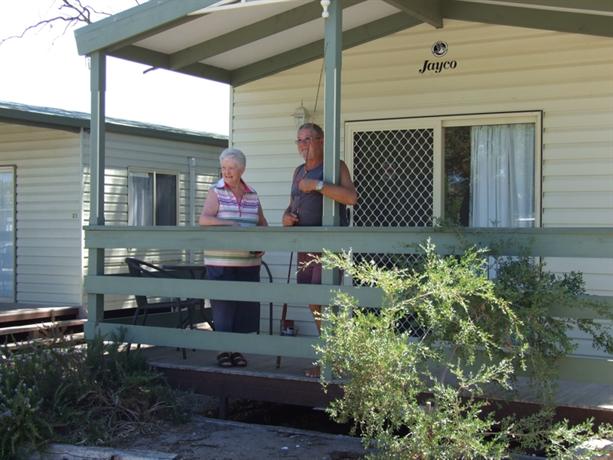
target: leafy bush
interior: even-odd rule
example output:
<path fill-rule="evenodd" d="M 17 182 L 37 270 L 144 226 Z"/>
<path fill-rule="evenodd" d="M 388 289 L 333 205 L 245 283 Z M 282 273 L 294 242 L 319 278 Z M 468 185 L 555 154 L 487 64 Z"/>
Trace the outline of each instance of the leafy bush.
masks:
<path fill-rule="evenodd" d="M 417 459 L 503 458 L 516 444 L 544 450 L 563 456 L 576 443 L 593 434 L 589 420 L 580 429 L 552 423 L 551 412 L 546 411 L 521 421 L 512 419 L 498 420 L 483 396 L 493 386 L 510 389 L 516 372 L 538 363 L 538 356 L 548 359 L 557 358 L 569 349 L 563 342 L 560 346 L 554 333 L 540 355 L 532 348 L 538 344 L 531 320 L 540 325 L 545 312 L 539 310 L 532 319 L 517 298 L 505 295 L 514 282 L 500 271 L 503 282 L 498 286 L 489 279 L 486 252 L 471 248 L 461 257 L 438 257 L 433 246 L 429 242 L 424 248 L 425 255 L 422 269 L 383 269 L 368 263 L 354 264 L 349 256 L 324 253 L 323 262 L 327 268 L 340 268 L 360 284 L 380 287 L 384 295 L 382 309 L 359 308 L 353 298 L 341 293 L 333 301 L 337 307 L 327 309 L 323 317 L 322 344 L 317 350 L 321 364 L 332 376 L 344 379 L 344 397 L 330 405 L 329 412 L 339 422 L 353 422 L 374 457 Z M 410 314 L 413 319 L 411 329 L 402 328 L 398 325 Z M 560 295 L 566 299 L 570 292 L 564 290 Z M 557 346 L 560 353 L 548 353 Z M 326 383 L 326 373 L 322 373 L 322 382 Z"/>
<path fill-rule="evenodd" d="M 119 350 L 121 338 L 116 337 L 112 343 L 105 343 L 100 336 L 84 347 L 77 347 L 62 338 L 49 345 L 32 343 L 28 346 L 14 351 L 4 348 L 0 361 L 0 458 L 20 458 L 24 452 L 41 448 L 50 440 L 73 443 L 104 444 L 115 438 L 151 428 L 162 419 L 181 418 L 182 414 L 175 403 L 172 392 L 161 376 L 150 369 L 140 354 L 134 352 L 127 354 Z"/>
<path fill-rule="evenodd" d="M 552 311 L 557 308 L 565 308 L 569 311 L 578 311 L 588 308 L 595 310 L 601 318 L 613 319 L 612 313 L 602 305 L 586 299 L 582 273 L 572 272 L 558 275 L 547 271 L 545 263 L 528 257 L 498 259 L 496 265 L 495 291 L 497 295 L 507 300 L 523 325 L 522 329 L 527 344 L 526 359 L 528 375 L 544 399 L 550 398 L 556 376 L 556 363 L 567 355 L 576 350 L 576 345 L 568 335 L 570 329 L 575 328 L 592 336 L 594 348 L 613 353 L 613 338 L 603 324 L 589 319 L 553 316 Z"/>

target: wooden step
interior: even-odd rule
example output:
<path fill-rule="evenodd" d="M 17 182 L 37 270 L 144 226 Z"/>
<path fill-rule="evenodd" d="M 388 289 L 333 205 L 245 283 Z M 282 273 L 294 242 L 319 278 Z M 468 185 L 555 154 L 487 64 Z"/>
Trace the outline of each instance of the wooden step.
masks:
<path fill-rule="evenodd" d="M 21 322 L 29 322 L 54 321 L 57 319 L 73 319 L 78 318 L 80 312 L 80 308 L 75 306 L 61 306 L 59 307 L 23 308 L 0 311 L 0 325 Z"/>

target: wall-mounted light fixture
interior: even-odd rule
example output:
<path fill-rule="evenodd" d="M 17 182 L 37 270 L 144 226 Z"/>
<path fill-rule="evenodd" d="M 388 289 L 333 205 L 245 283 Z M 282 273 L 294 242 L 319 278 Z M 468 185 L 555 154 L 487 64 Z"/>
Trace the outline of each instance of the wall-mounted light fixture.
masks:
<path fill-rule="evenodd" d="M 329 8 L 331 1 L 329 0 L 321 0 L 320 2 L 323 10 L 322 13 L 322 17 L 324 18 L 328 18 L 329 16 L 328 8 Z"/>
<path fill-rule="evenodd" d="M 310 118 L 310 114 L 308 110 L 304 106 L 302 101 L 300 106 L 296 108 L 292 115 L 297 130 L 304 122 L 308 122 Z"/>

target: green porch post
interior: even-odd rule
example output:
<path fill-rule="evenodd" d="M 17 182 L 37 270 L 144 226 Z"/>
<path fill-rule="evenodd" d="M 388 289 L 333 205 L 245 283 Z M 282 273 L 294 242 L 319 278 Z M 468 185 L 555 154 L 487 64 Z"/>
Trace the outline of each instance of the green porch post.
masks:
<path fill-rule="evenodd" d="M 90 225 L 104 226 L 104 188 L 105 166 L 105 100 L 106 78 L 106 56 L 100 52 L 93 52 L 91 56 L 91 108 L 90 131 Z M 91 338 L 95 326 L 103 319 L 104 305 L 104 296 L 99 294 L 88 294 L 88 324 L 85 332 L 87 337 Z M 104 249 L 95 248 L 88 251 L 88 275 L 104 275 Z"/>
<path fill-rule="evenodd" d="M 325 139 L 324 150 L 324 181 L 335 184 L 339 183 L 340 138 L 341 90 L 342 44 L 342 7 L 341 0 L 332 0 L 327 10 L 329 15 L 325 20 L 324 55 L 325 77 L 324 124 Z M 332 199 L 323 197 L 322 226 L 338 226 L 340 222 L 339 211 L 339 205 Z M 339 270 L 322 270 L 322 284 L 337 284 L 340 277 Z M 331 371 L 328 367 L 321 370 L 327 379 L 331 378 Z"/>
<path fill-rule="evenodd" d="M 328 10 L 329 15 L 325 20 L 324 55 L 325 77 L 324 124 L 325 139 L 324 150 L 324 181 L 339 184 L 340 138 L 341 93 L 342 41 L 342 5 L 341 0 L 332 0 Z M 338 226 L 340 222 L 339 206 L 333 199 L 323 197 L 323 213 L 322 222 L 324 226 Z M 324 270 L 321 281 L 325 284 L 335 284 L 339 277 L 338 271 L 332 271 Z"/>
<path fill-rule="evenodd" d="M 325 19 L 324 59 L 325 71 L 324 129 L 325 133 L 324 158 L 324 181 L 337 184 L 339 180 L 340 125 L 342 46 L 342 5 L 340 0 L 332 0 L 329 9 L 329 17 Z M 324 197 L 323 204 L 323 226 L 337 226 L 340 222 L 338 205 L 331 199 Z"/>

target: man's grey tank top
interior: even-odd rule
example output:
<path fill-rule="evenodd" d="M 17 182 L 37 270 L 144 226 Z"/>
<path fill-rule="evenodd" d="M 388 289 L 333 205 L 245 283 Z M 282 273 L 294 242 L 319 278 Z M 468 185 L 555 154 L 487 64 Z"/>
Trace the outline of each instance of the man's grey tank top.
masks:
<path fill-rule="evenodd" d="M 306 193 L 299 190 L 298 185 L 303 178 L 318 180 L 323 180 L 323 163 L 312 169 L 307 171 L 304 164 L 300 165 L 294 172 L 291 191 L 291 202 L 290 211 L 297 215 L 299 219 L 297 226 L 322 226 L 322 216 L 323 198 L 322 194 L 316 191 Z M 340 205 L 340 226 L 348 226 L 348 219 L 346 205 Z"/>

